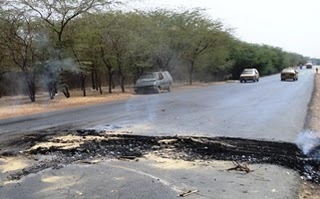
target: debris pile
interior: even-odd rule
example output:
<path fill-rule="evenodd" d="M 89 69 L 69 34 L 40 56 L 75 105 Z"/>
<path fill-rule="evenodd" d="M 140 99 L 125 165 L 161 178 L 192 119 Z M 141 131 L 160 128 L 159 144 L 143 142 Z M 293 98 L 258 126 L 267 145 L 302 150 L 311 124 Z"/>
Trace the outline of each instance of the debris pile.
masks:
<path fill-rule="evenodd" d="M 264 163 L 278 165 L 298 171 L 302 177 L 314 182 L 320 183 L 320 163 L 318 159 L 305 154 L 294 143 L 263 141 L 238 138 L 218 137 L 213 138 L 203 137 L 177 136 L 165 136 L 161 137 L 155 136 L 141 136 L 129 134 L 115 134 L 90 130 L 78 130 L 80 131 L 60 133 L 59 135 L 48 134 L 50 135 L 39 134 L 29 135 L 24 137 L 24 143 L 30 147 L 21 154 L 27 155 L 49 155 L 54 157 L 51 162 L 39 163 L 39 165 L 25 170 L 12 176 L 15 179 L 33 172 L 37 172 L 50 167 L 58 168 L 62 165 L 76 163 L 80 161 L 84 162 L 102 157 L 109 158 L 116 158 L 122 160 L 136 160 L 144 155 L 152 153 L 158 156 L 166 158 L 179 159 L 190 161 L 197 160 L 227 160 L 236 162 L 234 167 L 227 170 L 232 170 L 243 171 L 247 173 L 251 172 L 247 164 L 256 163 Z"/>

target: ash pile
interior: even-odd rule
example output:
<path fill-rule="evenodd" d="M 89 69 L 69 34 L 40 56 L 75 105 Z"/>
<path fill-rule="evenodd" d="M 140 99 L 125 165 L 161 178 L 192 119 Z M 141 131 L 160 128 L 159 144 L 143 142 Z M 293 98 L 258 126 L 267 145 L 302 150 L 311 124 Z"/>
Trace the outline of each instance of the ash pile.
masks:
<path fill-rule="evenodd" d="M 47 168 L 54 168 L 58 169 L 68 164 L 76 163 L 79 161 L 91 163 L 87 160 L 92 160 L 100 158 L 110 158 L 135 160 L 151 153 L 161 157 L 188 161 L 201 160 L 223 160 L 232 161 L 249 164 L 258 163 L 278 165 L 298 171 L 302 178 L 316 183 L 320 183 L 320 164 L 318 151 L 320 147 L 314 147 L 307 154 L 297 145 L 293 143 L 258 140 L 238 138 L 218 137 L 211 138 L 207 137 L 183 136 L 143 136 L 128 134 L 116 134 L 108 132 L 91 130 L 79 130 L 72 132 L 63 132 L 58 135 L 49 134 L 45 135 L 40 133 L 25 136 L 23 140 L 28 143 L 29 148 L 21 153 L 27 156 L 43 155 L 55 157 L 49 162 L 41 163 L 31 168 L 25 169 L 21 172 L 11 175 L 12 179 L 18 179 L 22 176 L 37 172 Z M 10 154 L 2 154 L 2 156 Z"/>

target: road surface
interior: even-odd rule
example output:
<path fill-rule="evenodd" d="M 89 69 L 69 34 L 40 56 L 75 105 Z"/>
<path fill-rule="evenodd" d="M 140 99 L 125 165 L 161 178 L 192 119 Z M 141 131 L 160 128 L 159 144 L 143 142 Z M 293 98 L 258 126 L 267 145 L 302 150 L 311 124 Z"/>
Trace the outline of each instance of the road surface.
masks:
<path fill-rule="evenodd" d="M 196 89 L 186 89 L 172 92 L 153 95 L 138 95 L 126 101 L 103 104 L 11 119 L 0 120 L 0 134 L 5 135 L 25 133 L 51 128 L 86 129 L 95 129 L 130 132 L 143 135 L 177 135 L 224 136 L 273 140 L 294 142 L 299 134 L 303 129 L 309 101 L 313 90 L 314 72 L 310 70 L 301 70 L 298 82 L 281 82 L 278 75 L 261 78 L 259 83 L 242 83 L 236 82 L 210 86 Z M 226 171 L 233 166 L 232 162 L 198 160 L 189 162 L 180 160 L 149 158 L 142 158 L 137 161 L 121 161 L 113 159 L 98 159 L 99 163 L 85 164 L 71 164 L 57 170 L 49 168 L 35 174 L 27 175 L 18 181 L 10 181 L 6 179 L 9 174 L 15 171 L 13 167 L 23 168 L 26 164 L 37 165 L 45 159 L 51 159 L 55 157 L 37 155 L 30 157 L 8 157 L 0 159 L 0 198 L 112 198 L 177 198 L 179 194 L 193 192 L 187 198 L 199 198 L 203 199 L 212 198 L 298 198 L 299 185 L 301 179 L 297 172 L 274 165 L 254 164 L 248 165 L 253 172 L 247 174 L 240 171 Z"/>
<path fill-rule="evenodd" d="M 53 112 L 49 113 L 11 119 L 0 120 L 0 133 L 26 132 L 67 125 L 67 128 L 86 128 L 127 131 L 137 134 L 148 135 L 185 135 L 218 136 L 237 137 L 286 141 L 293 142 L 297 139 L 298 134 L 302 131 L 309 101 L 313 90 L 314 70 L 299 70 L 299 81 L 295 82 L 289 81 L 281 82 L 279 75 L 275 75 L 261 78 L 259 83 L 229 83 L 194 89 L 188 89 L 166 93 L 150 95 L 138 95 L 126 101 L 117 102 Z"/>

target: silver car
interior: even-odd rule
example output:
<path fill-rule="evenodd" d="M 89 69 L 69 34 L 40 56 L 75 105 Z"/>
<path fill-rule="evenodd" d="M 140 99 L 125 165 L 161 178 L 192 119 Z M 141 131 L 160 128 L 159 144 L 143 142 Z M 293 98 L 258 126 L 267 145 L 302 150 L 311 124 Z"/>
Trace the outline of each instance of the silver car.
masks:
<path fill-rule="evenodd" d="M 167 90 L 169 93 L 171 90 L 173 80 L 172 77 L 168 71 L 159 71 L 161 72 L 156 72 L 146 73 L 141 76 L 136 82 L 135 86 L 134 87 L 134 91 L 139 94 L 142 93 L 147 93 L 151 92 L 156 93 L 160 93 L 164 90 Z"/>
<path fill-rule="evenodd" d="M 240 78 L 240 83 L 249 81 L 249 80 L 254 82 L 258 82 L 259 80 L 259 73 L 257 69 L 253 68 L 249 68 L 247 69 L 246 69 L 241 73 Z"/>

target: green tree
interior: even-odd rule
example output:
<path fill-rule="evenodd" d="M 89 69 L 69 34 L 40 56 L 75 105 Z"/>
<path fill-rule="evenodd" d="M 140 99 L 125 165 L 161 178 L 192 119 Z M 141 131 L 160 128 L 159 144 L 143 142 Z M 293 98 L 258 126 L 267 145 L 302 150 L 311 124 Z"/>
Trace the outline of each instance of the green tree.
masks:
<path fill-rule="evenodd" d="M 219 45 L 221 37 L 224 33 L 223 26 L 222 22 L 210 20 L 204 17 L 201 10 L 194 10 L 192 11 L 187 11 L 183 13 L 174 15 L 180 36 L 179 41 L 180 43 L 178 44 L 181 50 L 181 58 L 187 61 L 187 65 L 188 79 L 190 85 L 193 81 L 193 76 L 195 71 L 199 66 L 200 58 L 206 54 L 214 51 Z"/>
<path fill-rule="evenodd" d="M 256 68 L 260 71 L 261 75 L 268 75 L 280 72 L 283 68 L 292 67 L 300 64 L 304 62 L 305 58 L 301 55 L 284 51 L 280 48 L 267 45 L 262 45 L 252 44 L 235 40 L 232 48 L 231 49 L 231 59 L 234 63 L 231 70 L 234 76 L 235 77 L 239 77 L 244 68 Z"/>

